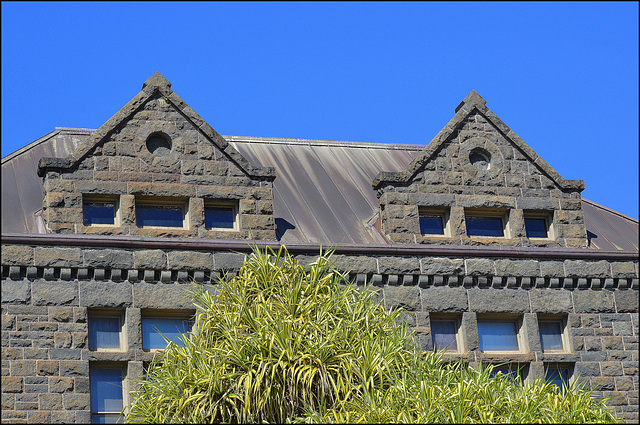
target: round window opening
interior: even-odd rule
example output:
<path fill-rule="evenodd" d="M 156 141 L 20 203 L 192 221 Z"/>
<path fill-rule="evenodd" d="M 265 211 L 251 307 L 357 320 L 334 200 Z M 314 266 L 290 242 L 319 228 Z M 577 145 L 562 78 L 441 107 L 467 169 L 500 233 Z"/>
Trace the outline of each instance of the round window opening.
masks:
<path fill-rule="evenodd" d="M 491 161 L 491 155 L 485 149 L 476 148 L 471 151 L 469 155 L 469 161 L 476 169 L 481 170 L 489 170 L 491 167 L 490 159 Z"/>
<path fill-rule="evenodd" d="M 167 156 L 171 153 L 172 146 L 171 141 L 169 137 L 163 133 L 155 133 L 150 135 L 146 142 L 146 146 L 149 152 L 156 156 L 162 157 Z"/>

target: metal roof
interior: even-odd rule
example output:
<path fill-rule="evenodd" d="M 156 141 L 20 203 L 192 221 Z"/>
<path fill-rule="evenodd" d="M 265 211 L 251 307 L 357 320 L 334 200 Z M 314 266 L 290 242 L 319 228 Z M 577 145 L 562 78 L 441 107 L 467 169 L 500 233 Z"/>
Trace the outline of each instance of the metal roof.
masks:
<path fill-rule="evenodd" d="M 378 201 L 372 186 L 373 179 L 381 171 L 402 171 L 425 147 L 421 145 L 408 145 L 315 140 L 224 136 L 253 166 L 272 166 L 276 168 L 276 178 L 274 182 L 274 210 L 279 241 L 288 244 L 316 243 L 327 246 L 359 244 L 377 245 L 389 243 L 376 228 L 378 213 Z M 39 159 L 43 157 L 66 157 L 94 130 L 57 127 L 54 131 L 2 159 L 2 233 L 44 233 L 44 228 L 38 214 L 42 206 L 42 183 L 36 172 Z M 609 251 L 638 251 L 638 220 L 631 218 L 583 198 L 583 207 L 591 249 Z"/>

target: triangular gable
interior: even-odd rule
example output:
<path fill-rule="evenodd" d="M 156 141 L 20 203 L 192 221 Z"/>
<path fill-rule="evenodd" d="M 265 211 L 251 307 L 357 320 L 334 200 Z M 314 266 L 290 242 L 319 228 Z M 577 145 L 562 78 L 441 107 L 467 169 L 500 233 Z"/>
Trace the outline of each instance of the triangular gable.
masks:
<path fill-rule="evenodd" d="M 145 81 L 140 92 L 130 101 L 75 149 L 71 155 L 65 158 L 41 158 L 38 168 L 38 175 L 43 176 L 46 168 L 67 169 L 72 168 L 113 133 L 119 125 L 126 121 L 158 92 L 163 98 L 177 109 L 219 149 L 223 152 L 242 170 L 248 175 L 252 177 L 275 178 L 275 167 L 254 167 L 198 114 L 171 89 L 171 83 L 157 71 L 149 79 Z"/>
<path fill-rule="evenodd" d="M 400 184 L 405 184 L 429 162 L 435 159 L 437 153 L 455 131 L 476 111 L 484 116 L 501 134 L 505 139 L 520 150 L 525 157 L 562 189 L 576 191 L 584 190 L 584 180 L 571 180 L 565 179 L 545 161 L 528 145 L 486 106 L 486 100 L 479 95 L 476 91 L 472 90 L 456 108 L 454 116 L 446 125 L 431 141 L 419 155 L 402 172 L 379 172 L 372 182 L 374 189 L 378 189 L 383 183 Z"/>

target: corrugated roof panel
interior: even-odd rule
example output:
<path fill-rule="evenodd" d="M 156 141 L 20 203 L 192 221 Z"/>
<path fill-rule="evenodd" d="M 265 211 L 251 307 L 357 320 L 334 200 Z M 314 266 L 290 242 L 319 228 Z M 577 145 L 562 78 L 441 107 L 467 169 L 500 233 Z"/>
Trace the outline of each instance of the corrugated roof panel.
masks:
<path fill-rule="evenodd" d="M 12 161 L 2 164 L 1 173 L 2 203 L 2 209 L 1 220 L 3 232 L 7 229 L 11 229 L 10 231 L 18 233 L 29 233 L 25 219 L 26 215 L 21 206 L 21 200 L 22 194 L 18 189 L 17 182 L 14 171 L 14 165 Z"/>
<path fill-rule="evenodd" d="M 587 202 L 583 202 L 583 209 L 587 223 L 587 229 L 597 236 L 591 236 L 591 243 L 596 245 L 599 249 L 628 250 L 637 250 L 637 246 L 634 246 L 630 241 L 629 235 L 623 236 L 613 224 L 611 221 L 617 222 L 618 221 L 614 215 L 605 211 L 605 210 Z"/>

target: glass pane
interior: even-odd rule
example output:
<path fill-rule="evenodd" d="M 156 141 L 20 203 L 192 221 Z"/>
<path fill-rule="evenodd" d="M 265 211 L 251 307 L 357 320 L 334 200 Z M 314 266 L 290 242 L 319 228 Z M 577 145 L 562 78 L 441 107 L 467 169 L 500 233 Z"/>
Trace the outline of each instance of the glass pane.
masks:
<path fill-rule="evenodd" d="M 467 216 L 465 219 L 466 223 L 467 233 L 468 236 L 484 236 L 503 237 L 502 219 L 499 217 L 483 217 Z"/>
<path fill-rule="evenodd" d="M 113 318 L 89 318 L 89 348 L 93 350 L 100 348 L 111 348 L 120 349 L 120 322 L 119 318 L 115 317 Z"/>
<path fill-rule="evenodd" d="M 137 225 L 140 227 L 148 226 L 165 227 L 183 227 L 183 206 L 174 206 L 136 205 L 136 211 Z"/>
<path fill-rule="evenodd" d="M 91 397 L 92 411 L 107 412 L 120 412 L 123 407 L 122 369 L 92 369 L 90 374 L 91 384 Z"/>
<path fill-rule="evenodd" d="M 444 234 L 443 221 L 441 215 L 421 215 L 419 218 L 421 234 L 429 234 L 442 235 Z"/>
<path fill-rule="evenodd" d="M 507 366 L 508 367 L 501 367 L 495 368 L 490 372 L 490 376 L 491 378 L 495 377 L 498 373 L 500 373 L 507 376 L 510 380 L 514 382 L 518 381 L 519 377 L 520 377 L 520 373 L 519 369 L 515 368 L 511 368 Z"/>
<path fill-rule="evenodd" d="M 84 203 L 84 225 L 88 226 L 96 224 L 100 224 L 115 225 L 115 203 Z"/>
<path fill-rule="evenodd" d="M 234 219 L 233 208 L 213 207 L 205 208 L 205 228 L 229 228 L 233 229 L 234 225 Z"/>
<path fill-rule="evenodd" d="M 542 218 L 525 218 L 525 222 L 526 236 L 529 238 L 547 238 L 548 236 L 546 226 L 546 220 Z"/>
<path fill-rule="evenodd" d="M 478 328 L 481 351 L 489 351 L 493 350 L 502 351 L 518 351 L 518 344 L 516 330 L 516 324 L 513 322 L 478 322 Z"/>
<path fill-rule="evenodd" d="M 123 421 L 124 417 L 119 418 L 120 414 L 93 414 L 92 417 L 92 423 L 97 424 L 110 424 L 123 423 Z"/>
<path fill-rule="evenodd" d="M 566 384 L 568 385 L 568 369 L 547 369 L 545 375 L 545 380 L 553 384 L 557 385 L 560 390 L 564 393 Z"/>
<path fill-rule="evenodd" d="M 189 320 L 180 318 L 142 318 L 143 349 L 162 349 L 166 348 L 167 344 L 164 339 L 163 336 L 180 346 L 184 345 L 179 339 L 180 335 L 187 333 L 189 330 Z"/>
<path fill-rule="evenodd" d="M 450 321 L 431 321 L 431 327 L 434 350 L 440 350 L 444 349 L 454 351 L 458 350 L 456 338 L 456 322 L 452 320 Z"/>
<path fill-rule="evenodd" d="M 562 334 L 562 330 L 560 322 L 539 322 L 539 330 L 541 339 L 542 351 L 553 350 L 563 350 Z"/>

